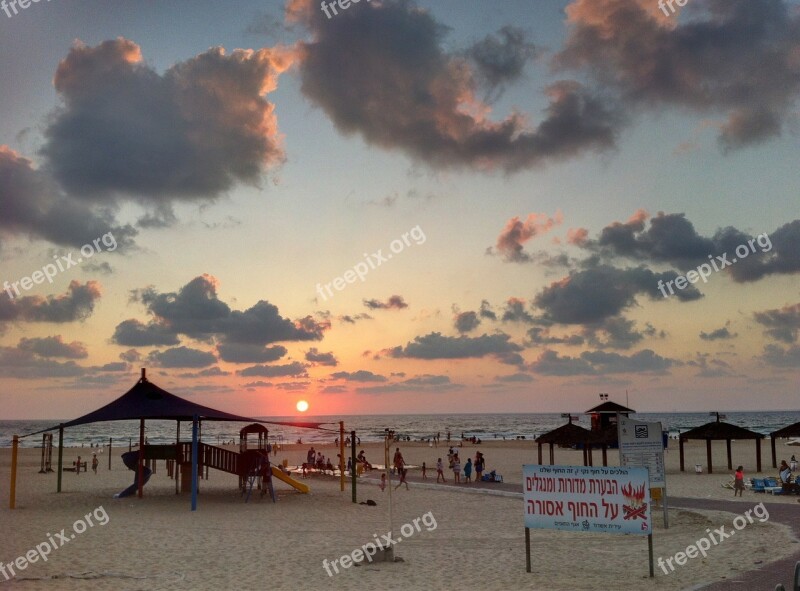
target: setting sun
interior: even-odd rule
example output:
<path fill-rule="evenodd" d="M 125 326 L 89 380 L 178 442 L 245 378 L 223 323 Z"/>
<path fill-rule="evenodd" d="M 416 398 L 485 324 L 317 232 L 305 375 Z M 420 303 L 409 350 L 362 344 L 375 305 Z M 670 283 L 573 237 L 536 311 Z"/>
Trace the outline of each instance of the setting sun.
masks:
<path fill-rule="evenodd" d="M 304 400 L 301 400 L 297 402 L 296 407 L 299 412 L 304 412 L 308 410 L 309 406 L 308 402 Z"/>

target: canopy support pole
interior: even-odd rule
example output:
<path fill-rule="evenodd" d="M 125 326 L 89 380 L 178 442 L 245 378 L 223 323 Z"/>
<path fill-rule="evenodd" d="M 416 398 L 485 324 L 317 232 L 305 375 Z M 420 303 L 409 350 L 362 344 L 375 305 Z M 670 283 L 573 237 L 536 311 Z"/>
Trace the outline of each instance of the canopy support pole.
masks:
<path fill-rule="evenodd" d="M 198 415 L 193 415 L 192 436 L 192 452 L 191 456 L 192 480 L 191 505 L 191 510 L 196 512 L 197 506 L 198 476 Z"/>
<path fill-rule="evenodd" d="M 137 467 L 138 488 L 137 493 L 138 499 L 143 497 L 143 481 L 144 447 L 145 418 L 140 418 L 139 448 Z"/>
<path fill-rule="evenodd" d="M 12 446 L 11 472 L 10 481 L 10 488 L 9 505 L 10 509 L 15 509 L 16 489 L 17 463 L 19 439 L 19 435 L 13 435 Z"/>
<path fill-rule="evenodd" d="M 63 438 L 64 430 L 63 423 L 59 425 L 59 437 L 58 460 L 57 485 L 57 492 L 60 493 L 62 489 L 62 479 L 63 447 Z"/>

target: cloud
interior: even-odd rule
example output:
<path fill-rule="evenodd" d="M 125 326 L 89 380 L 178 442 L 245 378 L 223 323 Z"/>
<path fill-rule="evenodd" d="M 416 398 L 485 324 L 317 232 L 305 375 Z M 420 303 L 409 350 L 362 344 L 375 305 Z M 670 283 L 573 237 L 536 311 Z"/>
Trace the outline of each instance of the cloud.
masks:
<path fill-rule="evenodd" d="M 121 195 L 144 202 L 163 203 L 171 199 L 212 199 L 233 188 L 237 182 L 257 185 L 265 169 L 284 160 L 273 106 L 265 97 L 276 89 L 278 76 L 290 66 L 294 57 L 288 50 L 276 48 L 227 52 L 219 46 L 172 66 L 161 75 L 144 62 L 140 47 L 130 40 L 119 38 L 91 47 L 77 42 L 58 66 L 54 78 L 54 86 L 62 103 L 50 119 L 44 133 L 46 141 L 41 151 L 52 174 L 69 193 L 83 199 L 97 200 Z"/>
<path fill-rule="evenodd" d="M 286 355 L 288 351 L 285 347 L 278 345 L 267 347 L 260 344 L 226 343 L 217 345 L 217 349 L 220 359 L 227 362 L 236 363 L 263 363 L 276 361 Z"/>
<path fill-rule="evenodd" d="M 120 252 L 130 248 L 137 231 L 130 225 L 121 226 L 115 221 L 113 212 L 109 209 L 80 202 L 66 195 L 47 172 L 34 168 L 32 161 L 23 157 L 5 145 L 0 145 L 0 210 L 3 214 L 0 218 L 0 237 L 29 237 L 41 239 L 58 245 L 78 248 L 110 232 L 116 239 Z"/>
<path fill-rule="evenodd" d="M 60 335 L 41 338 L 22 338 L 18 345 L 19 350 L 30 351 L 41 357 L 48 358 L 83 359 L 88 357 L 88 353 L 85 344 L 75 341 L 69 343 L 65 343 Z"/>
<path fill-rule="evenodd" d="M 468 312 L 456 313 L 454 320 L 454 326 L 459 333 L 466 333 L 476 329 L 480 324 L 480 319 L 475 311 L 466 311 Z"/>
<path fill-rule="evenodd" d="M 410 342 L 404 347 L 399 346 L 385 352 L 391 357 L 398 358 L 435 359 L 449 359 L 480 358 L 489 355 L 498 355 L 523 351 L 522 347 L 510 341 L 510 335 L 499 333 L 490 335 L 486 334 L 476 337 L 461 336 L 457 337 L 449 337 L 437 332 L 433 332 L 427 335 L 415 337 L 414 341 Z"/>
<path fill-rule="evenodd" d="M 118 344 L 133 346 L 143 346 L 148 344 L 175 344 L 179 335 L 206 341 L 216 340 L 217 344 L 230 359 L 262 358 L 266 360 L 279 357 L 280 349 L 263 349 L 264 345 L 284 341 L 298 341 L 321 340 L 324 332 L 330 327 L 330 322 L 318 322 L 309 316 L 293 322 L 280 316 L 277 307 L 263 299 L 244 311 L 233 310 L 217 296 L 218 281 L 212 276 L 205 274 L 195 278 L 175 292 L 160 293 L 153 287 L 133 291 L 133 299 L 143 304 L 153 319 L 146 325 L 136 320 L 127 320 L 119 324 L 115 331 L 114 341 Z M 158 343 L 152 341 L 171 341 L 167 343 Z"/>
<path fill-rule="evenodd" d="M 151 364 L 165 368 L 200 368 L 215 364 L 217 360 L 213 353 L 183 346 L 160 351 L 154 351 L 149 354 L 148 359 Z"/>
<path fill-rule="evenodd" d="M 87 319 L 93 313 L 95 302 L 101 298 L 100 284 L 95 281 L 89 281 L 84 284 L 74 280 L 69 283 L 67 292 L 61 295 L 37 296 L 25 296 L 18 298 L 10 299 L 4 294 L 0 294 L 0 323 L 7 321 L 15 321 L 64 323 Z"/>
<path fill-rule="evenodd" d="M 800 368 L 800 346 L 795 345 L 785 348 L 772 344 L 765 346 L 761 359 L 769 365 L 778 368 Z"/>
<path fill-rule="evenodd" d="M 594 375 L 625 373 L 638 373 L 665 374 L 669 368 L 679 363 L 674 360 L 660 356 L 648 348 L 629 356 L 601 351 L 584 351 L 579 357 L 561 356 L 555 351 L 549 350 L 542 352 L 537 360 L 530 364 L 529 369 L 534 372 L 542 375 L 559 376 Z"/>
<path fill-rule="evenodd" d="M 556 69 L 585 72 L 618 96 L 618 100 L 628 108 L 661 110 L 669 106 L 702 114 L 722 114 L 728 118 L 721 126 L 719 144 L 726 151 L 766 141 L 779 135 L 793 110 L 800 88 L 800 64 L 796 58 L 800 43 L 800 18 L 792 3 L 780 0 L 693 0 L 693 19 L 664 18 L 652 0 L 573 0 L 566 9 L 570 33 L 563 50 L 553 58 Z"/>
<path fill-rule="evenodd" d="M 579 335 L 559 336 L 552 336 L 550 328 L 537 326 L 529 329 L 527 334 L 531 345 L 550 345 L 554 344 L 575 345 L 583 345 L 585 340 L 583 336 Z"/>
<path fill-rule="evenodd" d="M 365 313 L 362 313 L 354 315 L 343 315 L 338 317 L 339 320 L 346 323 L 353 324 L 360 320 L 372 320 L 373 317 Z"/>
<path fill-rule="evenodd" d="M 535 305 L 543 311 L 543 316 L 536 320 L 565 324 L 595 324 L 619 315 L 624 310 L 635 305 L 637 295 L 644 294 L 653 300 L 659 301 L 664 299 L 658 290 L 657 285 L 660 280 L 666 282 L 675 278 L 677 274 L 673 272 L 656 273 L 642 266 L 623 269 L 607 265 L 598 265 L 593 267 L 572 272 L 566 277 L 543 289 L 534 299 Z M 676 291 L 676 297 L 681 301 L 693 301 L 703 296 L 691 285 L 685 289 Z"/>
<path fill-rule="evenodd" d="M 400 310 L 408 307 L 408 304 L 404 300 L 403 296 L 397 295 L 392 295 L 386 302 L 382 302 L 376 299 L 369 299 L 371 300 L 364 299 L 363 303 L 367 308 L 372 310 L 381 309 L 395 309 Z"/>
<path fill-rule="evenodd" d="M 489 35 L 469 48 L 465 53 L 476 67 L 476 72 L 486 88 L 500 92 L 507 83 L 513 82 L 522 77 L 526 64 L 538 55 L 535 45 L 529 41 L 525 32 L 521 28 L 510 26 L 504 26 L 495 34 Z"/>
<path fill-rule="evenodd" d="M 330 378 L 359 382 L 387 382 L 387 377 L 365 370 L 359 370 L 354 372 L 350 372 L 342 371 L 331 374 Z"/>
<path fill-rule="evenodd" d="M 0 377 L 23 379 L 37 379 L 42 378 L 47 379 L 85 376 L 87 369 L 77 365 L 74 361 L 59 362 L 52 359 L 44 359 L 31 350 L 24 350 L 17 347 L 0 347 Z"/>
<path fill-rule="evenodd" d="M 534 318 L 525 309 L 526 302 L 522 299 L 512 297 L 506 302 L 502 317 L 502 322 L 517 322 L 530 324 L 534 322 Z"/>
<path fill-rule="evenodd" d="M 318 351 L 316 348 L 311 348 L 305 355 L 305 360 L 320 365 L 334 367 L 338 365 L 338 361 L 332 352 L 323 353 Z"/>
<path fill-rule="evenodd" d="M 271 366 L 265 365 L 255 365 L 236 372 L 238 376 L 247 377 L 284 377 L 288 376 L 295 377 L 307 377 L 306 366 L 300 362 L 293 362 L 288 364 Z"/>
<path fill-rule="evenodd" d="M 196 372 L 179 374 L 178 377 L 183 378 L 193 378 L 216 377 L 223 377 L 232 375 L 231 372 L 223 370 L 217 366 L 215 366 Z"/>
<path fill-rule="evenodd" d="M 545 234 L 563 222 L 563 215 L 559 210 L 552 219 L 545 214 L 531 213 L 524 222 L 518 217 L 513 217 L 508 221 L 498 237 L 495 251 L 507 262 L 532 262 L 531 254 L 524 252 L 523 248 L 525 243 L 537 236 Z"/>
<path fill-rule="evenodd" d="M 701 331 L 699 335 L 700 339 L 708 341 L 723 340 L 733 339 L 739 335 L 736 333 L 731 333 L 728 328 L 729 322 L 725 326 L 717 329 L 715 329 L 709 332 Z"/>
<path fill-rule="evenodd" d="M 491 308 L 490 303 L 486 300 L 482 300 L 480 308 L 479 313 L 480 318 L 495 321 L 497 320 L 497 316 L 495 312 Z"/>
<path fill-rule="evenodd" d="M 424 374 L 399 382 L 378 386 L 360 387 L 356 391 L 361 394 L 385 394 L 403 392 L 442 392 L 462 389 L 464 386 L 460 384 L 452 383 L 448 376 L 440 375 Z"/>
<path fill-rule="evenodd" d="M 516 373 L 511 375 L 497 376 L 495 379 L 496 382 L 505 383 L 529 383 L 535 381 L 533 377 L 528 374 L 522 373 Z"/>
<path fill-rule="evenodd" d="M 490 107 L 475 97 L 481 81 L 486 82 L 490 90 L 500 82 L 509 82 L 519 77 L 520 61 L 526 61 L 530 45 L 513 29 L 505 29 L 494 42 L 485 40 L 472 47 L 472 60 L 464 59 L 462 52 L 444 50 L 447 28 L 410 0 L 363 3 L 328 20 L 313 0 L 293 0 L 286 9 L 289 20 L 302 23 L 313 33 L 313 39 L 300 43 L 301 91 L 332 120 L 339 131 L 347 135 L 358 134 L 369 144 L 400 151 L 423 163 L 436 167 L 499 169 L 511 172 L 571 157 L 588 150 L 605 150 L 613 147 L 621 115 L 600 96 L 574 81 L 558 80 L 545 90 L 549 100 L 543 119 L 532 128 L 524 115 L 515 112 L 499 122 L 489 119 Z"/>
<path fill-rule="evenodd" d="M 784 343 L 791 344 L 797 341 L 800 334 L 800 303 L 792 305 L 787 305 L 779 309 L 772 309 L 754 313 L 754 317 L 757 322 L 767 328 L 763 333 L 771 338 Z"/>
<path fill-rule="evenodd" d="M 647 336 L 658 336 L 658 332 L 651 324 L 647 323 L 645 329 L 641 331 L 635 329 L 636 322 L 622 317 L 609 317 L 599 323 L 584 327 L 583 334 L 590 346 L 601 349 L 609 348 L 626 350 L 631 348 Z M 665 336 L 662 330 L 661 337 Z"/>

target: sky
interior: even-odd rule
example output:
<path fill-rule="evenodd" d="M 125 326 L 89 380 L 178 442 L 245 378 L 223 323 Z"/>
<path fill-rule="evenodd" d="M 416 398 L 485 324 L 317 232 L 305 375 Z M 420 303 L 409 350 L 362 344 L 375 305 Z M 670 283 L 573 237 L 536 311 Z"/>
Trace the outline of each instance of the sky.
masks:
<path fill-rule="evenodd" d="M 800 374 L 800 239 L 797 99 L 800 94 L 800 8 L 788 0 L 690 0 L 684 8 L 651 0 L 568 0 L 487 2 L 371 0 L 332 2 L 61 0 L 6 3 L 0 4 L 0 404 L 4 419 L 48 419 L 77 417 L 125 393 L 146 366 L 151 382 L 203 404 L 251 416 L 287 416 L 305 399 L 314 415 L 416 413 L 579 412 L 597 404 L 599 392 L 640 412 L 796 409 Z"/>

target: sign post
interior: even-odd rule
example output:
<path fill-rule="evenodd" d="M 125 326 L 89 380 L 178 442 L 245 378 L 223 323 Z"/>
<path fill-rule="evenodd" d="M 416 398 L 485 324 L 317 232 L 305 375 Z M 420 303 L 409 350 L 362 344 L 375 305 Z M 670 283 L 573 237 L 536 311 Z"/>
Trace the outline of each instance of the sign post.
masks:
<path fill-rule="evenodd" d="M 618 416 L 618 437 L 620 457 L 620 466 L 639 466 L 648 468 L 650 487 L 662 489 L 662 498 L 663 516 L 665 529 L 668 529 L 668 510 L 662 427 L 661 422 L 646 422 L 628 418 L 623 416 Z"/>
<path fill-rule="evenodd" d="M 524 522 L 526 530 L 526 571 L 531 572 L 529 528 L 596 533 L 623 533 L 648 536 L 649 564 L 650 577 L 654 576 L 652 545 L 652 524 L 650 510 L 650 488 L 647 469 L 642 467 L 549 466 L 537 465 L 523 465 Z"/>

